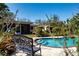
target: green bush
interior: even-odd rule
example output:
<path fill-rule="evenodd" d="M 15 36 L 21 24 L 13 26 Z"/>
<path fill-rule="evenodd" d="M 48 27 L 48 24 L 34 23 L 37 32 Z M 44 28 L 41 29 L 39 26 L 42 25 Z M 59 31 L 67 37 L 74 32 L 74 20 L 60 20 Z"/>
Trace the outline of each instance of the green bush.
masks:
<path fill-rule="evenodd" d="M 36 30 L 36 36 L 40 37 L 49 36 L 49 32 L 47 31 L 42 31 L 43 28 L 41 27 L 37 27 Z"/>

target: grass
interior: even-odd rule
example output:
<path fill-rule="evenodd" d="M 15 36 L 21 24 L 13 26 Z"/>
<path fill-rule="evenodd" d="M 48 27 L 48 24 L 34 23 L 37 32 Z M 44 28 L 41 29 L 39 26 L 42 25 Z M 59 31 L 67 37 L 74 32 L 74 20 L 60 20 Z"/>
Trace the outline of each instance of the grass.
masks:
<path fill-rule="evenodd" d="M 31 38 L 36 37 L 38 37 L 34 34 L 26 34 L 28 35 L 24 35 Z"/>

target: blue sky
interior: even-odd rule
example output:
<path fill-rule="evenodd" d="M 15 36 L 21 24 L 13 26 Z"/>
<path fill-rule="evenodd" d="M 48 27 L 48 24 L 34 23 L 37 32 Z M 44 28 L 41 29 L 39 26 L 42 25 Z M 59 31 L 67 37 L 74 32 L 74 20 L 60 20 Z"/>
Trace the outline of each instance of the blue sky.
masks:
<path fill-rule="evenodd" d="M 74 15 L 72 14 L 77 14 L 75 13 L 79 12 L 79 4 L 77 3 L 7 3 L 7 4 L 9 7 L 11 11 L 15 13 L 18 8 L 19 11 L 17 15 L 17 17 L 22 18 L 26 18 L 32 20 L 30 21 L 35 21 L 37 19 L 46 20 L 47 19 L 45 15 L 46 14 L 48 14 L 48 16 L 55 14 L 59 16 L 60 20 L 64 21 L 68 18 L 70 18 Z"/>

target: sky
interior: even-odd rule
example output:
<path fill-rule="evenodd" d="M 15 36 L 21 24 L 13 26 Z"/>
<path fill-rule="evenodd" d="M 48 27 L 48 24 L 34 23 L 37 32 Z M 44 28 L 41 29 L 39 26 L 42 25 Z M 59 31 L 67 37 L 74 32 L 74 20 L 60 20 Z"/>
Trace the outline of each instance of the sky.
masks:
<path fill-rule="evenodd" d="M 30 21 L 35 21 L 37 19 L 46 20 L 47 19 L 45 15 L 47 14 L 50 18 L 51 15 L 55 15 L 54 14 L 58 16 L 61 21 L 64 21 L 68 19 L 66 18 L 70 18 L 78 12 L 79 12 L 79 4 L 77 3 L 6 3 L 6 4 L 13 13 L 15 13 L 17 9 L 19 10 L 17 16 L 19 18 L 23 19 L 24 18 L 32 20 Z"/>

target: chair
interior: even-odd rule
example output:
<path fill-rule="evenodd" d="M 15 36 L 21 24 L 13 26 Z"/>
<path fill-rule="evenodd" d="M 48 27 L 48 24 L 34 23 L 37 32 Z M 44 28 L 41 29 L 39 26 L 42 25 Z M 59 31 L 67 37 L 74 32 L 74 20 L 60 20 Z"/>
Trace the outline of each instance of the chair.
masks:
<path fill-rule="evenodd" d="M 41 54 L 41 45 L 40 44 L 34 45 L 33 43 L 33 39 L 22 35 L 13 35 L 13 40 L 15 44 L 18 49 L 22 50 L 28 54 L 26 55 L 30 55 L 34 56 L 37 51 L 40 51 L 40 56 Z M 39 45 L 38 46 L 38 47 L 35 46 Z"/>

